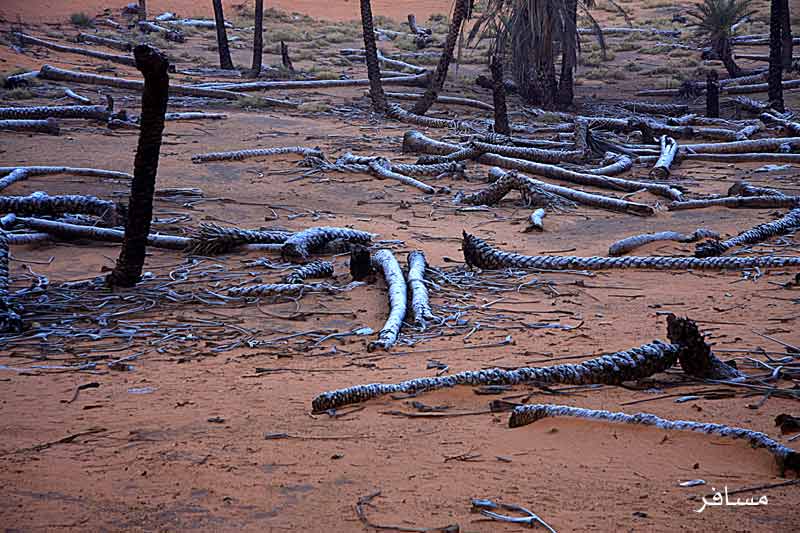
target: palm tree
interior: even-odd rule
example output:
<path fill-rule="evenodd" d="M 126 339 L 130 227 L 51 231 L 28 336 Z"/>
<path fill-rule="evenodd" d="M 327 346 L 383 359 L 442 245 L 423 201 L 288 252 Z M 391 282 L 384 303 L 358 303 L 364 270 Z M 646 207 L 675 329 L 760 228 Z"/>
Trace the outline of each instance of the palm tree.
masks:
<path fill-rule="evenodd" d="M 560 78 L 558 84 L 558 93 L 556 99 L 557 103 L 560 108 L 565 109 L 572 106 L 574 99 L 574 72 L 577 61 L 577 46 L 578 41 L 577 26 L 577 12 L 578 4 L 577 0 L 565 0 L 565 7 L 564 31 L 562 43 L 562 57 Z"/>
<path fill-rule="evenodd" d="M 213 0 L 213 6 L 215 18 L 218 45 L 218 49 L 220 60 L 220 68 L 229 70 L 233 70 L 235 68 L 232 61 L 228 41 L 225 25 L 222 2 L 221 0 Z"/>
<path fill-rule="evenodd" d="M 782 7 L 782 0 L 771 0 L 770 7 L 770 46 L 768 80 L 768 95 L 770 104 L 772 108 L 783 113 L 784 107 L 782 85 L 782 71 L 783 67 L 782 46 L 782 20 L 784 17 L 788 18 L 788 13 L 784 13 Z"/>
<path fill-rule="evenodd" d="M 382 86 L 380 68 L 377 55 L 377 49 L 370 0 L 360 0 L 361 16 L 365 49 L 366 61 L 370 86 L 370 95 L 372 100 L 374 112 L 383 113 L 387 108 L 385 95 Z"/>
<path fill-rule="evenodd" d="M 255 22 L 253 48 L 252 71 L 252 77 L 259 77 L 262 68 L 263 46 L 263 0 L 255 0 Z"/>
<path fill-rule="evenodd" d="M 492 76 L 493 103 L 494 111 L 494 132 L 504 135 L 511 135 L 507 111 L 504 72 L 502 61 L 502 52 L 496 50 L 490 61 L 490 68 Z"/>
<path fill-rule="evenodd" d="M 704 0 L 698 7 L 698 11 L 688 11 L 688 15 L 698 21 L 694 24 L 697 34 L 704 37 L 708 42 L 713 52 L 723 63 L 730 77 L 742 77 L 745 73 L 734 61 L 731 40 L 733 32 L 732 27 L 753 13 L 750 8 L 751 0 Z"/>
<path fill-rule="evenodd" d="M 453 15 L 445 43 L 444 48 L 434 75 L 430 82 L 430 84 L 423 96 L 414 106 L 413 112 L 417 114 L 424 115 L 430 108 L 436 100 L 438 95 L 442 88 L 448 72 L 450 62 L 453 60 L 455 48 L 458 38 L 461 34 L 463 23 L 469 17 L 470 13 L 471 0 L 456 0 L 453 12 Z"/>
<path fill-rule="evenodd" d="M 790 12 L 788 0 L 781 0 L 782 8 L 782 22 L 781 26 L 782 30 L 782 48 L 783 68 L 789 71 L 792 67 L 793 57 L 793 38 L 791 30 Z"/>

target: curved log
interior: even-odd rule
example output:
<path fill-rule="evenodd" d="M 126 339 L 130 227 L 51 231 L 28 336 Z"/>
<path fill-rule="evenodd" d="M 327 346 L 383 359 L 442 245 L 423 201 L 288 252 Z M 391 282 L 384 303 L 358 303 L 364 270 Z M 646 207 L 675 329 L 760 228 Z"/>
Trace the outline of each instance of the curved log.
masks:
<path fill-rule="evenodd" d="M 5 176 L 0 179 L 0 192 L 16 182 L 22 181 L 32 176 L 59 174 L 68 174 L 82 176 L 87 176 L 100 177 L 114 179 L 132 179 L 131 175 L 126 173 L 100 169 L 68 167 L 46 166 L 23 166 L 19 167 L 0 167 L 0 175 Z"/>
<path fill-rule="evenodd" d="M 374 234 L 349 228 L 331 227 L 313 227 L 293 234 L 286 239 L 282 246 L 281 251 L 283 258 L 292 262 L 301 262 L 307 260 L 311 253 L 321 249 L 329 242 L 335 240 L 343 240 L 355 244 L 370 244 Z"/>
<path fill-rule="evenodd" d="M 757 257 L 722 257 L 706 258 L 684 257 L 639 257 L 635 256 L 617 257 L 536 256 L 530 256 L 502 251 L 494 248 L 484 241 L 464 231 L 462 247 L 467 265 L 485 269 L 518 268 L 536 270 L 598 270 L 636 268 L 665 270 L 680 269 L 716 270 L 800 266 L 800 257 L 773 256 Z"/>
<path fill-rule="evenodd" d="M 529 217 L 528 222 L 528 226 L 522 231 L 526 233 L 534 231 L 544 231 L 543 219 L 546 215 L 545 209 L 539 208 L 534 211 Z"/>
<path fill-rule="evenodd" d="M 633 160 L 628 155 L 622 154 L 618 154 L 611 152 L 606 152 L 603 163 L 606 165 L 596 169 L 590 169 L 585 171 L 586 173 L 591 174 L 610 176 L 615 176 L 628 171 L 633 167 Z"/>
<path fill-rule="evenodd" d="M 800 196 L 784 196 L 766 195 L 764 196 L 738 196 L 707 199 L 692 200 L 673 202 L 668 205 L 669 211 L 715 207 L 738 208 L 778 208 L 787 207 L 792 208 L 800 206 Z"/>
<path fill-rule="evenodd" d="M 396 342 L 407 311 L 407 285 L 398 261 L 389 250 L 383 249 L 376 252 L 372 258 L 373 268 L 382 271 L 387 285 L 390 311 L 386 321 L 379 334 L 379 338 L 369 343 L 367 349 L 371 352 L 377 349 L 389 350 Z"/>
<path fill-rule="evenodd" d="M 631 236 L 618 241 L 609 246 L 608 256 L 615 257 L 625 255 L 635 249 L 653 242 L 664 241 L 674 241 L 682 243 L 686 243 L 695 242 L 702 238 L 719 238 L 719 234 L 713 231 L 704 228 L 700 228 L 689 234 L 685 234 L 672 231 L 668 231 Z"/>
<path fill-rule="evenodd" d="M 414 319 L 414 325 L 422 331 L 426 331 L 427 321 L 437 319 L 430 308 L 429 296 L 427 288 L 424 281 L 424 276 L 427 265 L 425 254 L 421 251 L 411 251 L 408 256 L 408 275 L 407 273 L 408 286 L 411 292 L 411 307 Z"/>
<path fill-rule="evenodd" d="M 732 238 L 723 241 L 715 240 L 704 242 L 697 245 L 695 253 L 695 257 L 708 257 L 719 256 L 735 247 L 750 244 L 754 244 L 762 242 L 774 237 L 790 233 L 800 228 L 800 208 L 795 208 L 781 218 L 771 222 L 758 225 Z"/>
<path fill-rule="evenodd" d="M 284 282 L 288 284 L 297 284 L 302 283 L 309 278 L 324 278 L 331 277 L 334 272 L 334 266 L 332 262 L 316 260 L 298 267 L 284 277 Z"/>

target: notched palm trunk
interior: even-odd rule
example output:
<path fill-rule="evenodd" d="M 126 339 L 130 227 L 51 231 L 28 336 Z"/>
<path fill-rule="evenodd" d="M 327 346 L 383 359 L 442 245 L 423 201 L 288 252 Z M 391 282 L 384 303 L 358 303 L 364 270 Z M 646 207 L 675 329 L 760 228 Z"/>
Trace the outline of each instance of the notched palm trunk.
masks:
<path fill-rule="evenodd" d="M 377 49 L 370 0 L 360 0 L 360 7 L 367 68 L 370 85 L 370 95 L 373 105 L 374 111 L 378 113 L 384 113 L 387 107 L 384 92 L 381 83 L 381 79 L 380 68 L 377 53 Z"/>
<path fill-rule="evenodd" d="M 213 6 L 215 18 L 218 45 L 218 49 L 220 61 L 220 67 L 223 69 L 233 70 L 234 66 L 231 57 L 225 25 L 222 1 L 220 0 L 213 0 Z"/>
<path fill-rule="evenodd" d="M 147 45 L 139 45 L 133 50 L 137 68 L 141 71 L 144 77 L 144 89 L 142 95 L 142 107 L 139 139 L 134 164 L 134 172 L 128 209 L 128 217 L 122 249 L 114 269 L 107 278 L 108 285 L 128 287 L 135 285 L 140 279 L 145 258 L 147 239 L 151 225 L 153 197 L 168 98 L 169 83 L 168 70 L 169 62 L 163 53 Z"/>

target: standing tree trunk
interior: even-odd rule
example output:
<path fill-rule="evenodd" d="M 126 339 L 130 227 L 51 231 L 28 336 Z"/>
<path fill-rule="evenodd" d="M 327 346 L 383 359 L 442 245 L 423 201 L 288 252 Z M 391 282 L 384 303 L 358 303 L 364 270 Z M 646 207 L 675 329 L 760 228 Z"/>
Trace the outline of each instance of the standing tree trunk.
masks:
<path fill-rule="evenodd" d="M 741 77 L 744 74 L 742 70 L 735 61 L 733 57 L 733 50 L 731 42 L 727 37 L 723 37 L 716 45 L 716 50 L 728 73 L 731 78 Z"/>
<path fill-rule="evenodd" d="M 781 19 L 782 39 L 782 50 L 783 66 L 785 70 L 790 71 L 792 67 L 793 57 L 793 39 L 791 29 L 790 13 L 788 0 L 781 0 L 782 15 Z"/>
<path fill-rule="evenodd" d="M 147 17 L 147 15 L 146 0 L 138 0 L 138 12 L 137 16 L 139 21 L 145 21 Z"/>
<path fill-rule="evenodd" d="M 128 216 L 122 249 L 114 269 L 107 278 L 107 283 L 112 286 L 130 287 L 136 284 L 140 279 L 145 259 L 147 240 L 151 225 L 153 197 L 168 98 L 169 81 L 168 72 L 169 62 L 163 53 L 147 45 L 138 45 L 134 51 L 137 69 L 141 71 L 144 77 L 139 139 L 134 164 L 134 173 L 128 207 Z"/>
<path fill-rule="evenodd" d="M 252 77 L 259 77 L 262 67 L 263 45 L 263 0 L 255 0 L 255 22 L 253 48 L 252 73 Z"/>
<path fill-rule="evenodd" d="M 782 84 L 783 57 L 782 56 L 782 17 L 788 18 L 788 13 L 784 14 L 782 8 L 783 0 L 771 0 L 770 5 L 770 46 L 768 80 L 768 97 L 771 107 L 776 110 L 782 112 L 784 111 Z"/>
<path fill-rule="evenodd" d="M 505 94 L 504 73 L 502 61 L 502 50 L 496 49 L 490 60 L 490 67 L 492 76 L 492 80 L 494 115 L 494 132 L 504 135 L 510 135 L 511 132 L 508 118 Z"/>
<path fill-rule="evenodd" d="M 213 0 L 213 6 L 215 18 L 218 45 L 218 49 L 220 61 L 220 68 L 224 69 L 233 70 L 234 66 L 231 58 L 227 35 L 225 25 L 222 0 Z"/>
<path fill-rule="evenodd" d="M 565 2 L 566 18 L 564 22 L 564 29 L 562 47 L 562 55 L 561 70 L 556 101 L 559 108 L 564 109 L 568 109 L 573 105 L 574 95 L 574 69 L 577 61 L 576 50 L 577 22 L 577 0 L 568 0 Z"/>
<path fill-rule="evenodd" d="M 706 116 L 712 118 L 719 118 L 719 87 L 718 74 L 714 69 L 707 73 L 706 88 Z"/>
<path fill-rule="evenodd" d="M 439 92 L 441 91 L 445 81 L 449 67 L 450 62 L 453 60 L 455 47 L 464 21 L 467 17 L 470 0 L 456 0 L 451 23 L 442 54 L 433 77 L 428 88 L 423 96 L 414 106 L 412 112 L 419 115 L 424 115 L 430 108 L 436 100 Z"/>
<path fill-rule="evenodd" d="M 370 94 L 372 101 L 374 111 L 378 113 L 384 113 L 387 107 L 385 95 L 381 83 L 381 76 L 379 63 L 377 55 L 377 49 L 370 0 L 360 0 L 361 15 L 367 67 L 370 84 Z"/>

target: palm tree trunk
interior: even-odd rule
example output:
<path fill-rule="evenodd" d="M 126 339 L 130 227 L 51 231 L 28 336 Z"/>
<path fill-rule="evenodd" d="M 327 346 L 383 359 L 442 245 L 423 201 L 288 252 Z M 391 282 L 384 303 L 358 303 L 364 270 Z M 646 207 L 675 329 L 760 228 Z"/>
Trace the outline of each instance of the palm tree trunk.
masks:
<path fill-rule="evenodd" d="M 732 45 L 728 38 L 722 38 L 721 42 L 718 44 L 717 51 L 730 77 L 733 78 L 739 77 L 743 75 L 742 69 L 738 66 L 733 57 Z"/>
<path fill-rule="evenodd" d="M 263 13 L 264 9 L 263 4 L 263 0 L 255 0 L 255 22 L 253 48 L 252 74 L 255 78 L 259 76 L 262 68 L 263 46 Z"/>
<path fill-rule="evenodd" d="M 133 50 L 137 68 L 141 71 L 144 77 L 144 88 L 142 94 L 142 107 L 139 138 L 134 164 L 134 174 L 132 182 L 125 233 L 122 249 L 114 269 L 107 278 L 107 283 L 112 286 L 131 287 L 140 280 L 145 258 L 147 240 L 151 225 L 153 197 L 168 98 L 169 82 L 168 71 L 169 61 L 163 53 L 147 45 L 139 45 Z"/>
<path fill-rule="evenodd" d="M 361 16 L 365 49 L 366 61 L 370 86 L 370 94 L 372 101 L 374 111 L 378 113 L 384 113 L 387 107 L 385 95 L 382 87 L 380 78 L 381 76 L 379 63 L 377 55 L 377 49 L 370 0 L 360 0 Z"/>
<path fill-rule="evenodd" d="M 435 101 L 444 84 L 450 64 L 454 57 L 454 51 L 464 20 L 466 19 L 470 0 L 456 0 L 451 23 L 442 54 L 431 82 L 422 99 L 417 102 L 413 108 L 412 112 L 419 115 L 423 115 L 428 111 Z"/>
<path fill-rule="evenodd" d="M 791 29 L 790 13 L 788 0 L 781 0 L 782 8 L 782 49 L 783 67 L 788 71 L 792 69 L 793 53 L 793 39 Z"/>
<path fill-rule="evenodd" d="M 770 58 L 768 76 L 768 97 L 771 107 L 781 112 L 784 111 L 782 84 L 782 71 L 783 67 L 782 63 L 783 59 L 782 54 L 782 17 L 788 17 L 788 13 L 784 14 L 782 8 L 783 0 L 771 0 L 770 7 Z"/>
<path fill-rule="evenodd" d="M 719 118 L 719 86 L 718 75 L 716 71 L 713 70 L 708 73 L 706 83 L 706 116 L 712 118 Z"/>
<path fill-rule="evenodd" d="M 213 6 L 215 18 L 218 45 L 218 49 L 220 61 L 220 68 L 225 69 L 233 70 L 234 66 L 231 57 L 226 30 L 224 22 L 224 16 L 222 2 L 221 0 L 213 0 Z"/>
<path fill-rule="evenodd" d="M 510 135 L 511 131 L 509 125 L 505 95 L 505 91 L 504 76 L 502 60 L 502 50 L 496 50 L 492 56 L 490 62 L 490 66 L 492 77 L 493 100 L 494 114 L 494 132 L 504 135 Z"/>
<path fill-rule="evenodd" d="M 574 69 L 576 61 L 577 9 L 577 0 L 567 0 L 565 9 L 567 10 L 565 23 L 565 28 L 562 45 L 563 47 L 560 79 L 558 85 L 557 105 L 562 109 L 567 109 L 573 105 L 574 97 Z"/>
<path fill-rule="evenodd" d="M 147 16 L 146 0 L 138 0 L 138 12 L 137 16 L 139 21 L 143 21 L 146 20 Z"/>

